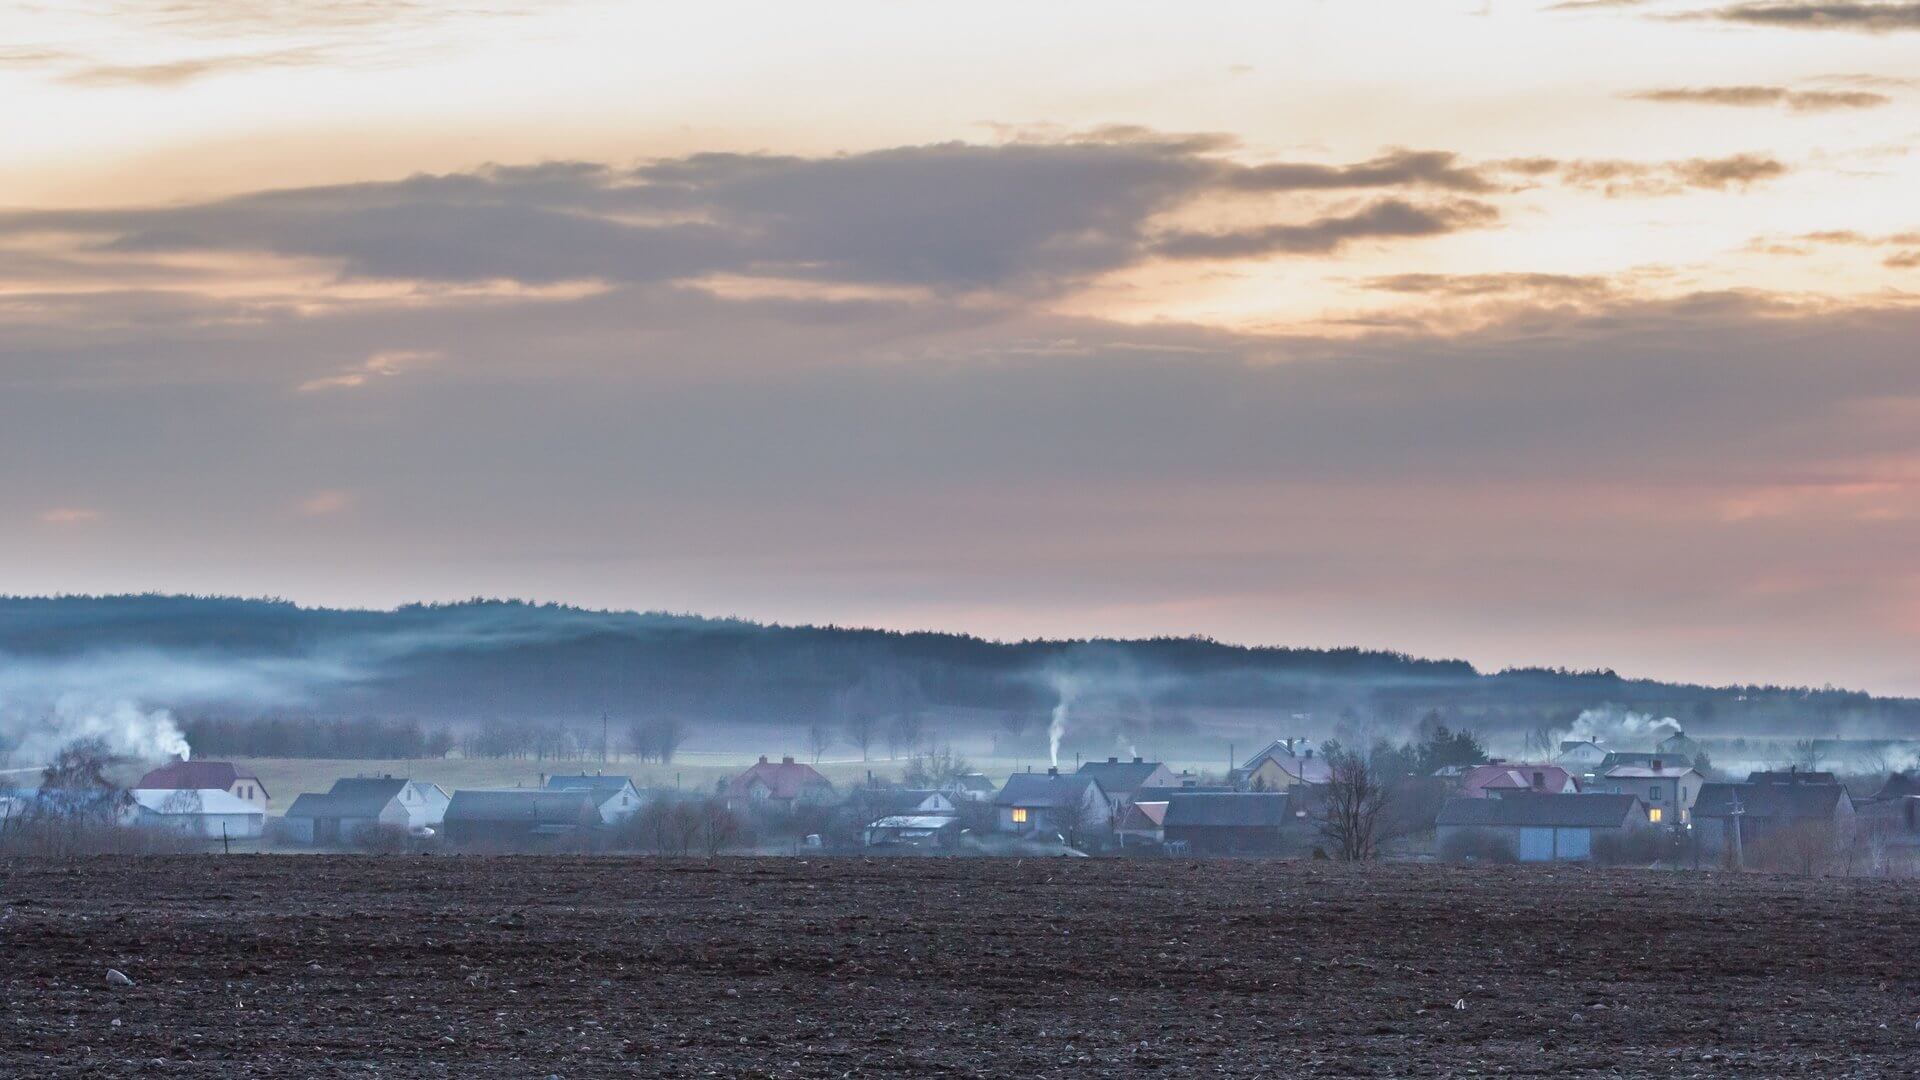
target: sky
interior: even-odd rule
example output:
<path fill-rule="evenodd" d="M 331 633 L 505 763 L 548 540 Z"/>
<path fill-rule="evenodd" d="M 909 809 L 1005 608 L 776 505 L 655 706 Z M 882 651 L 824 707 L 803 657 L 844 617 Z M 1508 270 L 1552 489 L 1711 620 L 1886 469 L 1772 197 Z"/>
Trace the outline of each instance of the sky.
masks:
<path fill-rule="evenodd" d="M 507 0 L 0 0 L 0 592 L 193 591 L 363 606 L 487 595 L 786 621 L 957 630 L 994 637 L 1200 634 L 1246 643 L 1391 648 L 1500 666 L 1554 665 L 1705 682 L 1829 684 L 1920 695 L 1920 3 L 1439 0 L 1227 3 L 643 4 Z"/>

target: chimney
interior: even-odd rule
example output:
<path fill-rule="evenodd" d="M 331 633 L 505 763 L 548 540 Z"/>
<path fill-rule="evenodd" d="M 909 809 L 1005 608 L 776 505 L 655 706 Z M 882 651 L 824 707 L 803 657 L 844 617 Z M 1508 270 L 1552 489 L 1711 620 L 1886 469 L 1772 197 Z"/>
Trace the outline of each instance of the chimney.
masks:
<path fill-rule="evenodd" d="M 1662 760 L 1657 758 L 1656 758 L 1651 761 L 1651 767 L 1653 771 L 1658 772 L 1662 770 Z"/>
<path fill-rule="evenodd" d="M 795 764 L 795 759 L 791 756 L 783 756 L 782 761 L 782 765 L 791 765 Z"/>
<path fill-rule="evenodd" d="M 1048 776 L 1052 777 L 1056 777 L 1059 775 L 1059 771 L 1057 767 L 1049 767 L 1047 773 Z"/>
<path fill-rule="evenodd" d="M 1141 756 L 1136 755 L 1132 759 L 1132 764 L 1140 764 L 1144 763 Z"/>
<path fill-rule="evenodd" d="M 1107 759 L 1109 764 L 1116 764 L 1120 762 L 1117 756 L 1111 756 Z M 1139 759 L 1135 759 L 1136 761 Z"/>
<path fill-rule="evenodd" d="M 1313 748 L 1309 747 L 1304 749 L 1304 760 L 1311 760 L 1313 756 Z"/>
<path fill-rule="evenodd" d="M 770 759 L 765 755 L 761 755 L 758 760 L 758 764 L 768 764 Z"/>

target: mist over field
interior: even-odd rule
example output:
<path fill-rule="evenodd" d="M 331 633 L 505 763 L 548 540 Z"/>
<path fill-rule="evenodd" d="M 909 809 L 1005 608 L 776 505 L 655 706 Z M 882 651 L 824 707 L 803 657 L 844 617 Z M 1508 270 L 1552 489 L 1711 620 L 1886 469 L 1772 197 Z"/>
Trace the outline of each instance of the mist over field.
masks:
<path fill-rule="evenodd" d="M 1531 669 L 1482 673 L 1466 662 L 1376 651 L 1247 647 L 1202 639 L 990 641 L 962 635 L 774 625 L 688 615 L 600 611 L 503 601 L 404 607 L 389 611 L 306 608 L 280 601 L 168 596 L 0 600 L 0 734 L 15 757 L 36 760 L 64 739 L 100 734 L 132 756 L 149 759 L 182 752 L 180 732 L 200 723 L 299 725 L 357 719 L 404 722 L 457 735 L 490 726 L 631 724 L 664 718 L 684 727 L 690 747 L 746 752 L 795 743 L 809 726 L 841 732 L 852 715 L 911 719 L 914 742 L 993 747 L 1009 756 L 1130 755 L 1219 759 L 1229 748 L 1294 735 L 1364 742 L 1403 736 L 1429 716 L 1514 749 L 1541 727 L 1627 747 L 1683 728 L 1695 736 L 1874 738 L 1920 735 L 1920 701 L 1832 689 L 1685 686 L 1617 674 Z"/>

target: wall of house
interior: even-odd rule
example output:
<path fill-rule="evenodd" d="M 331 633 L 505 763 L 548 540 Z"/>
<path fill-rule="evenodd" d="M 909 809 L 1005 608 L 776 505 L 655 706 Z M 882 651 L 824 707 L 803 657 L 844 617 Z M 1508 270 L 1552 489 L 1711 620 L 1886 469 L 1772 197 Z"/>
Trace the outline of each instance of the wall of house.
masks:
<path fill-rule="evenodd" d="M 228 790 L 233 795 L 244 800 L 264 813 L 268 806 L 268 799 L 264 789 L 260 785 L 256 778 L 237 779 Z"/>

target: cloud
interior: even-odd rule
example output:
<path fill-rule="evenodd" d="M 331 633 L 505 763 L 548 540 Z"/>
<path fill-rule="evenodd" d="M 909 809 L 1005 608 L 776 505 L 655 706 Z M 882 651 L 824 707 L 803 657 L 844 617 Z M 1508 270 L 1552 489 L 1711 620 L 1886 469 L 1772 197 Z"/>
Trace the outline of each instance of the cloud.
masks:
<path fill-rule="evenodd" d="M 1235 188 L 1252 191 L 1290 191 L 1422 186 L 1474 193 L 1494 191 L 1497 186 L 1478 170 L 1461 165 L 1457 155 L 1447 152 L 1397 150 L 1377 158 L 1345 166 L 1291 163 L 1250 166 L 1230 171 L 1227 182 Z"/>
<path fill-rule="evenodd" d="M 1636 92 L 1625 96 L 1632 99 L 1674 104 L 1698 104 L 1743 107 L 1759 107 L 1784 106 L 1795 112 L 1814 112 L 1848 109 L 1874 108 L 1891 103 L 1892 98 L 1884 94 L 1862 90 L 1846 91 L 1810 90 L 1798 91 L 1776 86 L 1743 85 L 1729 86 L 1660 89 Z"/>
<path fill-rule="evenodd" d="M 1221 157 L 1221 139 L 1114 126 L 1055 139 L 987 145 L 946 143 L 823 157 L 705 152 L 625 169 L 587 161 L 499 167 L 391 181 L 258 192 L 197 205 L 103 210 L 24 212 L 0 215 L 0 233 L 86 236 L 86 252 L 128 256 L 220 252 L 328 260 L 349 277 L 448 283 L 505 280 L 535 285 L 584 280 L 623 283 L 687 281 L 718 275 L 963 292 L 1045 295 L 1162 253 L 1332 251 L 1352 237 L 1418 237 L 1491 223 L 1497 212 L 1486 203 L 1461 201 L 1424 206 L 1393 196 L 1350 214 L 1328 213 L 1314 197 L 1342 190 L 1433 189 L 1482 192 L 1496 185 L 1448 152 L 1398 150 L 1348 166 L 1286 162 L 1248 165 Z M 1161 233 L 1163 215 L 1223 200 L 1265 201 L 1258 212 L 1276 221 L 1232 239 Z M 1322 216 L 1296 225 L 1301 212 Z"/>
<path fill-rule="evenodd" d="M 1920 249 L 1900 252 L 1890 255 L 1883 260 L 1884 266 L 1894 269 L 1915 269 L 1920 268 Z"/>
<path fill-rule="evenodd" d="M 256 53 L 197 57 L 142 64 L 94 64 L 77 68 L 62 76 L 62 81 L 77 85 L 92 86 L 133 85 L 151 87 L 175 86 L 206 77 L 244 71 L 283 67 L 306 66 L 327 62 L 331 56 L 326 50 L 318 48 L 295 48 Z"/>
<path fill-rule="evenodd" d="M 102 519 L 104 515 L 99 510 L 65 506 L 48 509 L 38 514 L 37 519 L 44 524 L 61 527 L 81 526 L 94 523 Z"/>
<path fill-rule="evenodd" d="M 1610 197 L 1671 196 L 1691 190 L 1721 191 L 1746 187 L 1783 176 L 1789 171 L 1787 165 L 1766 154 L 1744 153 L 1717 158 L 1698 158 L 1654 163 L 1615 159 L 1587 159 L 1519 158 L 1496 163 L 1498 168 L 1531 178 L 1555 177 L 1567 185 L 1598 190 Z"/>
<path fill-rule="evenodd" d="M 1178 259 L 1246 258 L 1273 255 L 1327 254 L 1359 239 L 1427 237 L 1490 226 L 1500 218 L 1497 209 L 1485 203 L 1467 200 L 1424 206 L 1392 199 L 1375 202 L 1353 213 L 1324 216 L 1302 224 L 1286 224 L 1219 232 L 1182 231 L 1168 233 L 1157 240 L 1153 249 L 1162 256 Z"/>
<path fill-rule="evenodd" d="M 1601 296 L 1615 292 L 1616 286 L 1610 279 L 1598 276 L 1537 273 L 1500 273 L 1457 275 L 1422 273 L 1408 273 L 1370 279 L 1363 284 L 1370 289 L 1402 294 L 1459 298 L 1466 297 L 1522 295 L 1544 297 Z"/>
<path fill-rule="evenodd" d="M 1920 30 L 1920 3 L 1904 2 L 1840 2 L 1826 3 L 1768 2 L 1734 4 L 1683 17 L 1712 19 L 1749 25 L 1794 29 L 1825 30 L 1846 30 L 1874 33 Z"/>
<path fill-rule="evenodd" d="M 397 375 L 407 368 L 440 359 L 443 354 L 433 351 L 392 350 L 376 353 L 359 364 L 340 372 L 303 381 L 296 388 L 299 392 L 308 393 L 361 387 L 371 380 Z"/>

